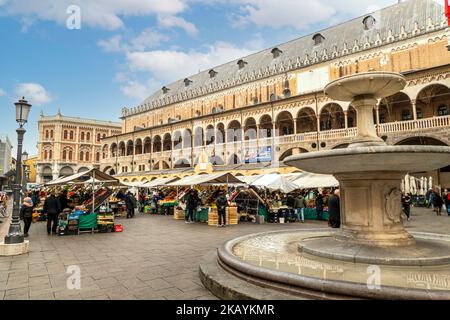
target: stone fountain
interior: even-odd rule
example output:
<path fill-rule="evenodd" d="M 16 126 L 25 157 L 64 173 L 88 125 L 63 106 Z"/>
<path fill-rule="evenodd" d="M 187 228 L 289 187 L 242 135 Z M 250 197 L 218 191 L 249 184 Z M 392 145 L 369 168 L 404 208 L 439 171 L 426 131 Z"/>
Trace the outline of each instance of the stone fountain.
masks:
<path fill-rule="evenodd" d="M 269 233 L 248 236 L 230 241 L 218 250 L 216 259 L 220 268 L 216 269 L 207 264 L 201 266 L 202 281 L 210 289 L 217 287 L 220 280 L 210 275 L 220 269 L 256 285 L 295 296 L 321 298 L 363 297 L 368 298 L 441 298 L 450 299 L 450 238 L 442 235 L 408 233 L 403 226 L 400 187 L 402 178 L 408 173 L 433 170 L 450 165 L 450 147 L 430 146 L 390 146 L 377 136 L 373 119 L 373 111 L 378 99 L 392 95 L 402 90 L 406 85 L 406 79 L 400 74 L 385 72 L 369 72 L 341 78 L 332 82 L 325 87 L 325 93 L 334 100 L 350 102 L 357 111 L 357 123 L 358 135 L 347 148 L 294 155 L 286 159 L 285 163 L 308 172 L 334 175 L 341 185 L 341 228 L 337 231 L 327 231 L 322 229 Z M 368 283 L 366 270 L 376 270 L 381 274 L 379 286 L 374 290 Z M 265 298 L 251 290 L 239 298 Z M 239 292 L 244 284 L 236 284 L 232 292 Z M 232 283 L 233 279 L 227 279 L 221 290 Z"/>

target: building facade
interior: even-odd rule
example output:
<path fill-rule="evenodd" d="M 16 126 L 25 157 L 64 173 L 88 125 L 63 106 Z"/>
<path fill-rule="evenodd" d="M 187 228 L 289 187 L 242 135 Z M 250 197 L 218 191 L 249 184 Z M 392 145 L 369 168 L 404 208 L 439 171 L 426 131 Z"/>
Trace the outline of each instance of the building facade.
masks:
<path fill-rule="evenodd" d="M 100 167 L 100 163 L 102 159 L 101 151 L 102 147 L 101 139 L 121 133 L 121 124 L 107 121 L 101 121 L 62 116 L 60 112 L 55 116 L 44 116 L 42 113 L 38 125 L 39 130 L 38 147 L 38 158 L 36 162 L 36 183 L 44 183 L 62 176 L 67 176 L 79 172 L 86 171 L 94 167 Z"/>
<path fill-rule="evenodd" d="M 10 188 L 10 183 L 13 176 L 15 172 L 15 167 L 12 167 L 12 145 L 8 137 L 9 136 L 0 136 L 0 191 L 6 188 Z"/>
<path fill-rule="evenodd" d="M 403 74 L 407 79 L 407 87 L 398 94 L 380 100 L 373 112 L 377 133 L 389 144 L 419 144 L 450 145 L 450 71 L 449 32 L 443 6 L 431 0 L 409 0 L 315 33 L 211 69 L 167 85 L 134 108 L 122 108 L 122 133 L 102 140 L 102 171 L 115 174 L 123 181 L 145 181 L 160 176 L 175 175 L 181 177 L 192 174 L 202 152 L 206 151 L 215 171 L 224 170 L 243 175 L 276 172 L 294 172 L 294 168 L 284 167 L 283 160 L 292 154 L 344 147 L 356 136 L 356 111 L 350 104 L 331 100 L 322 91 L 327 83 L 344 76 L 371 71 L 389 71 Z M 438 172 L 428 173 L 444 184 L 450 184 L 449 168 L 444 168 Z"/>

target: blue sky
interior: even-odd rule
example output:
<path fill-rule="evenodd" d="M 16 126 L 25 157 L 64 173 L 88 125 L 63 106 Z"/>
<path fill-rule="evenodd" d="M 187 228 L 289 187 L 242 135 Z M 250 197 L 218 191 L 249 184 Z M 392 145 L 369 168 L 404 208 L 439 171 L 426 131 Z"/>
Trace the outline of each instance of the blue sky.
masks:
<path fill-rule="evenodd" d="M 37 123 L 41 109 L 47 115 L 54 115 L 60 108 L 63 115 L 118 121 L 123 106 L 134 106 L 162 86 L 196 72 L 301 36 L 397 2 L 397 0 L 319 0 L 313 1 L 291 0 L 73 0 L 0 0 L 0 107 L 3 115 L 0 119 L 0 134 L 8 134 L 12 141 L 16 142 L 13 102 L 23 94 L 33 105 L 24 146 L 30 154 L 36 153 Z M 81 29 L 67 29 L 67 21 L 71 16 L 66 9 L 71 5 L 77 5 L 80 10 Z"/>

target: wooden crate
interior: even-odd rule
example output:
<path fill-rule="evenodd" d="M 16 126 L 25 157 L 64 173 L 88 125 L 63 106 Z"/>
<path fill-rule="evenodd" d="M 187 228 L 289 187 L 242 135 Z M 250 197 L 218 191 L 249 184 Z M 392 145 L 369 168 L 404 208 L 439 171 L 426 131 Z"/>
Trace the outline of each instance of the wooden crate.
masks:
<path fill-rule="evenodd" d="M 175 209 L 174 214 L 174 219 L 177 220 L 185 220 L 185 211 L 183 210 Z"/>
<path fill-rule="evenodd" d="M 237 207 L 227 207 L 226 214 L 226 225 L 236 225 L 238 224 L 238 220 Z M 208 225 L 211 226 L 218 226 L 218 221 L 219 223 L 217 209 L 215 209 L 211 208 L 209 213 L 208 216 Z"/>

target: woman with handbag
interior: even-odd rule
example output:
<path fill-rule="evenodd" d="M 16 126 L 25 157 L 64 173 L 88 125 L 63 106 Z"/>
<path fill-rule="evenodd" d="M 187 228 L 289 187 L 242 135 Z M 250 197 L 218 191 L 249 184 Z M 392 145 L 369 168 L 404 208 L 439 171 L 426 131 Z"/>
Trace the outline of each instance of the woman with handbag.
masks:
<path fill-rule="evenodd" d="M 20 217 L 24 222 L 24 237 L 29 237 L 28 233 L 32 222 L 33 210 L 33 203 L 30 197 L 26 197 L 25 199 L 24 197 L 24 201 L 20 210 Z"/>

